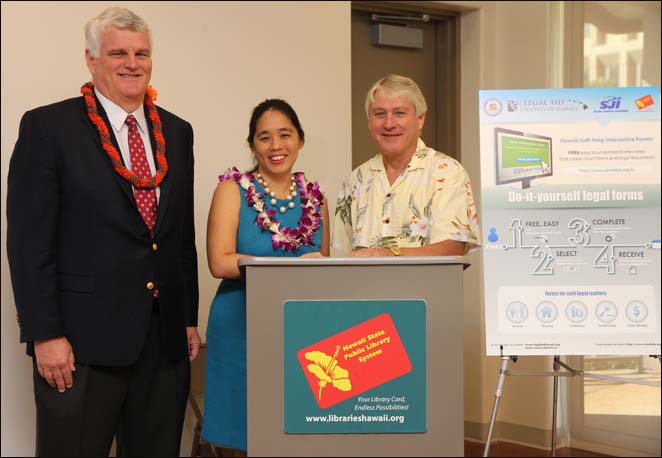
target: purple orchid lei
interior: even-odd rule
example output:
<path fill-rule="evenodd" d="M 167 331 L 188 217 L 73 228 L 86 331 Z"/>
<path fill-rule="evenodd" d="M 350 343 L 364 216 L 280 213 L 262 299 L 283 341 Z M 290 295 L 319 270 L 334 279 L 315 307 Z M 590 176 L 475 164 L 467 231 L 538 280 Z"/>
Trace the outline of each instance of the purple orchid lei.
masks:
<path fill-rule="evenodd" d="M 296 251 L 301 245 L 314 246 L 313 237 L 320 226 L 321 218 L 320 207 L 323 202 L 323 197 L 317 182 L 307 182 L 303 172 L 297 172 L 293 174 L 299 193 L 302 210 L 302 214 L 299 219 L 297 228 L 280 228 L 280 221 L 272 217 L 277 213 L 272 209 L 267 209 L 262 198 L 262 193 L 256 191 L 253 174 L 240 172 L 236 167 L 232 167 L 219 177 L 220 182 L 230 179 L 246 190 L 246 201 L 258 214 L 253 222 L 262 230 L 272 232 L 272 246 L 274 250 L 280 249 L 290 252 Z"/>

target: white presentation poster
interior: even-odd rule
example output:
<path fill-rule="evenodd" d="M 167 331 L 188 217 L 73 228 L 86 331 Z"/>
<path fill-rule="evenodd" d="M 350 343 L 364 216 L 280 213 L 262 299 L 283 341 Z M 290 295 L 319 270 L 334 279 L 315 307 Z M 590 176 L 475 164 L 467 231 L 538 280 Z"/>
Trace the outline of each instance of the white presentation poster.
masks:
<path fill-rule="evenodd" d="M 660 92 L 658 87 L 480 91 L 480 127 L 486 342 L 486 355 L 659 355 L 661 338 L 660 280 L 661 244 L 660 199 L 661 155 L 660 128 Z"/>

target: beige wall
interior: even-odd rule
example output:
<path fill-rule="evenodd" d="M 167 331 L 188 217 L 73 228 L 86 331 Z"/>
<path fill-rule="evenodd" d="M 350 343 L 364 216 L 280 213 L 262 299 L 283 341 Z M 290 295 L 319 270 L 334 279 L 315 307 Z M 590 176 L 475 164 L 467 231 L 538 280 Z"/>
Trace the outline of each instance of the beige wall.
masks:
<path fill-rule="evenodd" d="M 294 2 L 263 3 L 223 2 L 134 2 L 131 7 L 150 22 L 155 38 L 153 86 L 159 90 L 159 104 L 193 123 L 196 136 L 196 212 L 201 294 L 201 330 L 204 334 L 209 304 L 217 284 L 206 267 L 205 232 L 208 207 L 219 172 L 230 165 L 249 166 L 250 160 L 244 141 L 250 109 L 263 98 L 277 96 L 288 99 L 298 111 L 308 138 L 298 165 L 312 177 L 319 179 L 331 202 L 335 199 L 341 180 L 349 171 L 351 162 L 350 101 L 350 3 Z M 19 344 L 5 250 L 6 236 L 5 226 L 6 172 L 22 113 L 34 107 L 77 95 L 79 86 L 90 78 L 83 61 L 83 23 L 111 2 L 2 3 L 2 217 L 2 455 L 31 455 L 34 449 L 34 414 L 29 360 L 22 355 L 23 346 Z M 429 4 L 462 10 L 462 158 L 480 200 L 480 159 L 478 137 L 478 89 L 542 88 L 550 86 L 550 2 L 489 2 L 449 1 Z M 481 252 L 472 253 L 473 266 L 465 272 L 465 415 L 467 436 L 484 439 L 491 413 L 500 360 L 485 355 Z M 545 377 L 508 377 L 498 416 L 497 436 L 543 445 L 551 423 L 551 382 Z M 550 357 L 525 357 L 509 368 L 519 370 L 551 370 Z"/>
<path fill-rule="evenodd" d="M 461 101 L 461 152 L 462 162 L 470 176 L 478 205 L 480 205 L 480 158 L 478 100 L 478 91 L 482 89 L 523 89 L 552 87 L 551 2 L 440 1 L 435 3 L 442 7 L 461 11 Z M 465 437 L 484 440 L 491 417 L 501 361 L 499 357 L 485 357 L 485 333 L 482 253 L 478 251 L 471 254 L 472 266 L 464 273 L 464 371 Z M 493 439 L 507 439 L 543 446 L 548 446 L 551 426 L 552 386 L 550 378 L 540 377 L 506 377 Z M 509 363 L 508 369 L 518 371 L 551 371 L 551 357 L 523 357 L 516 363 Z"/>
<path fill-rule="evenodd" d="M 551 2 L 543 1 L 530 2 L 444 1 L 437 4 L 462 11 L 461 33 L 462 73 L 461 155 L 462 161 L 470 176 L 478 204 L 480 204 L 480 163 L 478 91 L 482 89 L 523 89 L 552 87 L 551 10 Z M 482 253 L 472 254 L 472 267 L 465 272 L 465 365 L 464 369 L 465 437 L 485 440 L 491 416 L 501 360 L 497 357 L 485 357 L 484 293 L 483 288 Z M 496 427 L 493 439 L 509 439 L 544 446 L 548 444 L 551 425 L 552 385 L 549 377 L 507 377 L 499 407 Z M 515 364 L 509 363 L 509 370 L 551 371 L 551 357 L 523 357 Z"/>

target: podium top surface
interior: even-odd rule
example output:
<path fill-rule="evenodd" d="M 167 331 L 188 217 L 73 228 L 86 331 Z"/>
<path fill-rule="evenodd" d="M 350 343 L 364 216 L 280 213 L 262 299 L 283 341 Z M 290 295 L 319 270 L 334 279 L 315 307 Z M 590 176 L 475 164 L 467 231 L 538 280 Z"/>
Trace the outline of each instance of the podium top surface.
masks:
<path fill-rule="evenodd" d="M 349 266 L 368 265 L 372 266 L 393 265 L 453 265 L 462 264 L 464 269 L 470 266 L 471 262 L 468 256 L 401 256 L 397 257 L 391 256 L 385 257 L 326 257 L 312 258 L 290 257 L 268 257 L 242 258 L 238 260 L 239 269 L 243 271 L 246 267 L 261 266 Z"/>

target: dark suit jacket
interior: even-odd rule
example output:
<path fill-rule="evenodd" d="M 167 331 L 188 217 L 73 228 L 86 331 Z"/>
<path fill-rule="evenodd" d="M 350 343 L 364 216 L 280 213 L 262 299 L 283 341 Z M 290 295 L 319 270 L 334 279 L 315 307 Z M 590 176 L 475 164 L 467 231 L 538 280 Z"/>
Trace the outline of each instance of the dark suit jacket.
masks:
<path fill-rule="evenodd" d="M 7 210 L 7 250 L 22 342 L 28 342 L 28 354 L 33 354 L 32 341 L 65 335 L 72 345 L 76 362 L 103 365 L 128 365 L 138 358 L 149 326 L 153 305 L 153 291 L 145 287 L 149 281 L 158 284 L 160 317 L 166 352 L 173 360 L 185 356 L 188 350 L 185 326 L 197 326 L 198 292 L 197 263 L 194 235 L 193 184 L 193 130 L 189 123 L 160 108 L 168 165 L 167 175 L 161 184 L 157 220 L 153 240 L 136 206 L 131 184 L 116 173 L 102 148 L 98 131 L 88 118 L 84 99 L 80 97 L 31 110 L 23 116 L 8 173 Z M 99 101 L 97 106 L 112 135 L 112 129 Z"/>

